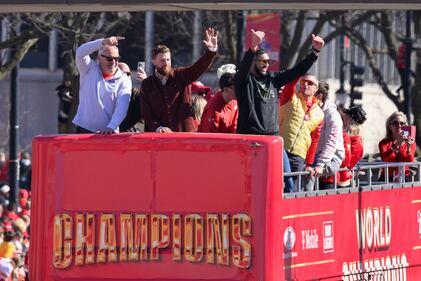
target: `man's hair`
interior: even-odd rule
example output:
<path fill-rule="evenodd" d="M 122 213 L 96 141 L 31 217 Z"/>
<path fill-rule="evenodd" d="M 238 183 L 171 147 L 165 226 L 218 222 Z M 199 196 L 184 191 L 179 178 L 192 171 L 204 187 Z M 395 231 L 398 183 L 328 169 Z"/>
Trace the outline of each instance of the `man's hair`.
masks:
<path fill-rule="evenodd" d="M 152 58 L 155 58 L 158 54 L 163 53 L 161 54 L 170 52 L 170 50 L 166 45 L 160 44 L 156 46 L 155 46 L 152 52 Z"/>
<path fill-rule="evenodd" d="M 116 46 L 101 46 L 99 50 L 98 51 L 98 55 L 102 55 L 107 48 L 113 48 L 117 49 L 118 52 L 118 47 Z"/>
<path fill-rule="evenodd" d="M 265 49 L 261 48 L 263 49 L 258 49 L 256 52 L 256 56 L 263 55 L 261 54 L 266 54 L 267 53 Z"/>
<path fill-rule="evenodd" d="M 234 85 L 234 74 L 232 73 L 224 73 L 219 80 L 219 85 L 221 90 L 222 90 L 226 87 L 230 87 L 230 86 Z"/>
<path fill-rule="evenodd" d="M 321 98 L 320 98 L 323 103 L 326 101 L 329 93 L 329 85 L 328 83 L 324 81 L 320 81 L 318 84 L 318 89 L 315 95 L 315 96 L 320 95 L 321 95 Z"/>

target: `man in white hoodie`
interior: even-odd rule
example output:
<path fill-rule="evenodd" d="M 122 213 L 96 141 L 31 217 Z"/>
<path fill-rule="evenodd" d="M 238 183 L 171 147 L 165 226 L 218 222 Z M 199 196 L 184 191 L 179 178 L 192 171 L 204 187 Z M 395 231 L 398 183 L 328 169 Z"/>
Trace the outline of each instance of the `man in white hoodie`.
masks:
<path fill-rule="evenodd" d="M 109 134 L 118 133 L 120 124 L 126 116 L 130 100 L 132 84 L 130 78 L 118 68 L 120 58 L 117 46 L 119 41 L 125 38 L 113 36 L 105 39 L 100 39 L 89 42 L 82 45 L 76 50 L 76 65 L 80 75 L 79 104 L 77 112 L 73 122 L 76 126 L 76 133 L 94 133 Z M 96 61 L 92 60 L 90 55 L 98 50 L 98 56 Z"/>
<path fill-rule="evenodd" d="M 340 168 L 342 161 L 345 156 L 345 152 L 343 144 L 343 122 L 335 104 L 328 100 L 329 85 L 325 82 L 321 81 L 319 84 L 319 89 L 315 95 L 320 101 L 320 107 L 322 108 L 324 115 L 324 123 L 320 133 L 320 137 L 318 143 L 315 156 L 314 165 L 305 169 L 310 172 L 310 176 L 305 183 L 305 190 L 308 191 L 314 190 L 315 177 L 325 177 L 331 175 L 335 175 Z M 326 189 L 333 188 L 333 184 L 325 181 L 319 181 L 319 189 Z"/>

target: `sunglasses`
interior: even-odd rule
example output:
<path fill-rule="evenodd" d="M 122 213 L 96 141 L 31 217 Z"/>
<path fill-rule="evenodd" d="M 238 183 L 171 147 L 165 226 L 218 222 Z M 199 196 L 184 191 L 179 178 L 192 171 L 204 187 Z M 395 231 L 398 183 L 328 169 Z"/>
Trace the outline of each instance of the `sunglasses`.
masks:
<path fill-rule="evenodd" d="M 401 127 L 405 126 L 405 123 L 403 122 L 394 121 L 391 123 L 393 127 Z"/>
<path fill-rule="evenodd" d="M 256 61 L 262 64 L 269 65 L 270 64 L 270 60 L 258 60 Z"/>
<path fill-rule="evenodd" d="M 131 76 L 131 72 L 125 72 L 126 75 L 130 77 Z"/>
<path fill-rule="evenodd" d="M 300 82 L 301 85 L 305 85 L 306 83 L 311 86 L 316 86 L 317 84 L 312 81 L 308 80 L 301 79 Z"/>
<path fill-rule="evenodd" d="M 99 56 L 106 58 L 106 59 L 108 62 L 112 62 L 114 59 L 116 62 L 120 62 L 118 61 L 122 58 L 120 56 L 118 57 L 114 57 L 102 55 Z"/>

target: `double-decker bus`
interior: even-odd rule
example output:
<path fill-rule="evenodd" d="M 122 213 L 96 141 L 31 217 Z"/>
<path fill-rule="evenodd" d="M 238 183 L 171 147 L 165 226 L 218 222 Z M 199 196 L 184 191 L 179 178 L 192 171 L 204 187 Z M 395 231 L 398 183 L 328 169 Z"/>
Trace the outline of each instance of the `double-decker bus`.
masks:
<path fill-rule="evenodd" d="M 33 193 L 30 259 L 30 280 L 56 281 L 145 280 L 254 280 L 258 281 L 297 280 L 421 280 L 421 183 L 418 163 L 412 163 L 418 172 L 411 182 L 378 182 L 370 176 L 379 165 L 360 165 L 354 172 L 365 171 L 365 175 L 350 188 L 283 194 L 282 153 L 282 139 L 278 137 L 239 135 L 178 133 L 170 134 L 145 133 L 141 134 L 44 136 L 36 137 L 33 142 Z"/>

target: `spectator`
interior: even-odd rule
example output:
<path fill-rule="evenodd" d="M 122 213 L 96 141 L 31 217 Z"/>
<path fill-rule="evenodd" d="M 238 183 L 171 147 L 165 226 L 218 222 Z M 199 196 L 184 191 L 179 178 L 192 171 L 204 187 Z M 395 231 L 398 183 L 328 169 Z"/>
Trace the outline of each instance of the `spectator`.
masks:
<path fill-rule="evenodd" d="M 0 258 L 13 258 L 16 249 L 14 245 L 15 233 L 14 234 L 11 224 L 6 224 L 5 229 L 3 241 L 0 245 Z"/>
<path fill-rule="evenodd" d="M 120 123 L 122 122 L 126 115 L 130 99 L 132 84 L 130 78 L 118 68 L 118 63 L 120 59 L 118 47 L 118 41 L 124 39 L 124 37 L 109 37 L 109 38 L 92 41 L 82 45 L 76 50 L 76 65 L 80 74 L 79 106 L 73 122 L 76 126 L 76 133 L 93 133 L 112 134 L 118 132 Z M 93 61 L 89 55 L 98 50 L 97 62 Z"/>
<path fill-rule="evenodd" d="M 220 91 L 210 100 L 205 108 L 199 130 L 200 132 L 219 133 L 236 133 L 238 114 L 238 107 L 236 99 L 234 84 L 234 74 L 228 72 L 223 74 L 219 80 Z"/>
<path fill-rule="evenodd" d="M 287 84 L 282 91 L 279 102 L 280 106 L 280 116 L 279 123 L 280 133 L 284 140 L 284 147 L 288 154 L 289 160 L 291 164 L 291 169 L 293 172 L 302 171 L 313 164 L 318 141 L 320 136 L 320 132 L 323 124 L 324 113 L 318 104 L 318 99 L 314 96 L 318 89 L 318 80 L 312 75 L 307 74 L 300 78 L 299 90 L 296 92 L 295 90 L 298 79 Z"/>
<path fill-rule="evenodd" d="M 0 281 L 9 281 L 11 277 L 13 269 L 13 266 L 11 260 L 7 258 L 0 258 Z"/>
<path fill-rule="evenodd" d="M 213 97 L 213 94 L 210 87 L 205 85 L 201 82 L 200 81 L 196 81 L 192 83 L 191 84 L 192 95 L 194 95 L 194 94 L 202 96 L 208 101 Z"/>
<path fill-rule="evenodd" d="M 4 151 L 0 150 L 0 171 L 1 169 L 6 162 L 7 160 L 6 153 Z"/>
<path fill-rule="evenodd" d="M 72 92 L 71 81 L 69 80 L 65 80 L 65 81 L 55 89 L 59 98 L 59 102 L 58 125 L 58 129 L 60 133 L 66 132 L 66 128 L 68 124 L 73 98 Z"/>
<path fill-rule="evenodd" d="M 141 116 L 140 101 L 141 89 L 133 87 L 131 90 L 131 96 L 127 114 L 125 118 L 120 125 L 120 132 L 125 132 L 140 133 L 145 131 L 144 121 Z M 130 79 L 131 76 L 131 72 L 129 67 L 126 63 L 120 62 L 118 66 Z M 146 78 L 146 74 L 143 69 L 139 68 L 137 71 L 137 79 L 141 82 Z"/>
<path fill-rule="evenodd" d="M 363 147 L 361 130 L 361 126 L 366 120 L 366 113 L 361 106 L 357 105 L 358 106 L 353 106 L 340 112 L 343 122 L 343 132 L 345 153 L 345 157 L 342 163 L 341 168 L 345 168 L 352 169 L 358 162 L 363 156 Z M 338 187 L 350 187 L 352 182 L 352 171 L 344 171 L 339 172 Z M 333 181 L 333 177 L 331 177 L 332 183 Z"/>
<path fill-rule="evenodd" d="M 321 177 L 319 183 L 319 190 L 333 188 L 333 183 L 328 176 L 335 175 L 340 168 L 342 161 L 345 156 L 343 134 L 343 122 L 335 104 L 328 100 L 329 86 L 326 82 L 320 80 L 315 96 L 320 100 L 319 105 L 323 111 L 324 116 L 323 125 L 321 129 L 315 156 L 315 160 L 313 165 L 306 168 L 307 171 L 310 171 L 310 177 L 308 177 L 305 186 L 305 190 L 308 191 L 314 190 L 315 177 Z"/>
<path fill-rule="evenodd" d="M 194 123 L 194 119 L 191 107 L 192 102 L 191 97 L 191 88 L 190 84 L 198 78 L 202 74 L 209 69 L 215 57 L 218 46 L 217 41 L 218 32 L 209 27 L 205 32 L 206 38 L 204 42 L 208 50 L 196 63 L 189 67 L 181 67 L 173 69 L 171 66 L 171 56 L 170 49 L 164 45 L 159 45 L 154 48 L 152 56 L 152 62 L 155 67 L 155 72 L 143 81 L 141 100 L 142 115 L 149 130 L 162 133 L 179 132 L 191 132 L 195 130 Z"/>
<path fill-rule="evenodd" d="M 32 168 L 31 161 L 31 157 L 29 153 L 25 151 L 24 150 L 21 154 L 21 158 L 19 162 L 20 164 L 20 172 L 19 187 L 25 189 L 30 190 L 31 182 L 31 172 Z"/>
<path fill-rule="evenodd" d="M 192 110 L 194 118 L 195 133 L 197 131 L 201 122 L 204 109 L 206 107 L 207 101 L 204 96 L 195 94 L 193 94 L 192 97 Z"/>
<path fill-rule="evenodd" d="M 416 146 L 415 139 L 403 135 L 403 127 L 408 125 L 407 118 L 403 112 L 397 111 L 392 114 L 386 121 L 386 137 L 380 141 L 379 146 L 380 156 L 383 161 L 388 162 L 413 162 Z M 400 181 L 401 174 L 399 172 L 399 168 L 395 167 L 390 167 L 388 171 L 389 178 L 389 182 Z M 406 180 L 410 180 L 410 172 L 407 166 L 405 168 L 405 174 Z M 381 181 L 385 180 L 385 173 L 383 172 L 380 177 Z"/>
<path fill-rule="evenodd" d="M 313 35 L 312 45 L 313 49 L 307 57 L 301 62 L 291 69 L 285 71 L 273 72 L 268 71 L 270 61 L 269 56 L 264 50 L 258 50 L 259 45 L 263 42 L 265 33 L 261 31 L 256 31 L 252 30 L 252 42 L 251 47 L 244 56 L 240 64 L 239 70 L 235 77 L 235 89 L 239 110 L 237 132 L 241 134 L 278 135 L 279 131 L 278 120 L 278 92 L 282 86 L 299 77 L 308 71 L 316 60 L 320 51 L 324 44 L 323 39 Z M 289 163 L 285 151 L 283 154 L 284 172 L 288 172 Z M 286 186 L 286 191 L 292 191 L 292 179 L 288 178 L 285 180 Z"/>

